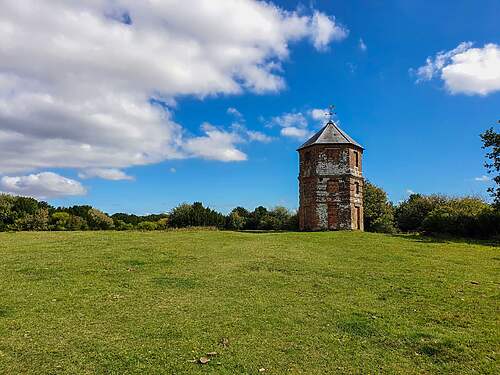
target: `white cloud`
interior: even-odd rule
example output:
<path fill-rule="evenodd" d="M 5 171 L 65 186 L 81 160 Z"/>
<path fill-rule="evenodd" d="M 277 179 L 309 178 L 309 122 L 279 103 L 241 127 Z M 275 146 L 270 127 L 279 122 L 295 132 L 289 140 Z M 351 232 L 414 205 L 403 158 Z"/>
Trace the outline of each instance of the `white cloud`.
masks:
<path fill-rule="evenodd" d="M 311 26 L 312 32 L 311 36 L 314 45 L 317 50 L 325 50 L 332 41 L 338 41 L 342 40 L 346 38 L 348 34 L 348 30 L 343 27 L 343 26 L 336 24 L 334 17 L 330 17 L 320 12 L 315 11 L 312 18 L 311 22 Z"/>
<path fill-rule="evenodd" d="M 222 161 L 226 162 L 235 161 L 242 161 L 247 160 L 247 155 L 236 148 L 236 144 L 244 141 L 236 132 L 228 132 L 217 128 L 210 124 L 206 123 L 201 126 L 205 134 L 206 135 L 189 139 L 183 146 L 183 147 L 191 157 L 201 157 L 205 159 Z"/>
<path fill-rule="evenodd" d="M 238 119 L 243 119 L 243 115 L 237 109 L 233 107 L 229 107 L 227 110 L 227 113 L 233 116 Z"/>
<path fill-rule="evenodd" d="M 44 172 L 37 174 L 32 174 L 24 176 L 3 176 L 0 180 L 0 190 L 10 194 L 35 197 L 41 199 L 82 195 L 86 194 L 86 189 L 82 186 L 80 182 L 67 178 L 51 172 Z"/>
<path fill-rule="evenodd" d="M 413 190 L 409 189 L 408 190 L 407 188 L 406 193 L 410 195 L 416 194 Z"/>
<path fill-rule="evenodd" d="M 273 117 L 267 123 L 268 127 L 278 126 L 282 128 L 279 133 L 283 136 L 304 139 L 312 135 L 312 129 L 325 125 L 329 109 L 323 109 L 315 108 L 304 112 L 295 112 L 283 113 L 282 115 Z M 312 127 L 310 123 L 312 120 Z"/>
<path fill-rule="evenodd" d="M 324 50 L 331 42 L 345 38 L 347 31 L 336 24 L 334 18 L 316 11 L 309 15 L 284 10 L 271 3 L 253 0 L 178 0 L 146 2 L 127 0 L 43 1 L 29 0 L 2 2 L 0 18 L 0 174 L 53 167 L 71 167 L 83 170 L 121 168 L 192 156 L 192 150 L 182 147 L 201 141 L 197 138 L 190 142 L 183 128 L 173 120 L 172 109 L 176 98 L 183 95 L 202 97 L 219 94 L 234 94 L 249 90 L 257 93 L 280 90 L 285 84 L 281 72 L 281 62 L 288 58 L 290 43 L 309 38 L 317 50 Z M 228 148 L 210 154 L 210 158 L 228 160 Z M 243 155 L 233 151 L 232 158 L 239 160 Z"/>
<path fill-rule="evenodd" d="M 330 109 L 327 108 L 323 109 L 317 109 L 317 108 L 309 111 L 309 116 L 317 123 L 315 124 L 321 127 L 324 126 L 328 118 L 328 114 L 330 113 Z"/>
<path fill-rule="evenodd" d="M 280 126 L 284 128 L 290 127 L 305 128 L 308 124 L 307 120 L 304 115 L 300 111 L 295 113 L 285 113 L 279 116 L 273 117 L 268 125 L 276 125 Z"/>
<path fill-rule="evenodd" d="M 247 136 L 250 141 L 255 141 L 264 143 L 268 143 L 272 141 L 274 139 L 273 138 L 261 132 L 257 131 L 255 131 L 247 130 L 246 132 Z"/>
<path fill-rule="evenodd" d="M 168 170 L 172 173 L 176 173 L 177 172 L 176 168 L 173 167 Z"/>
<path fill-rule="evenodd" d="M 79 172 L 78 176 L 85 179 L 92 178 L 96 177 L 109 180 L 134 180 L 134 177 L 128 175 L 121 170 L 114 168 L 92 168 Z"/>
<path fill-rule="evenodd" d="M 487 182 L 491 180 L 490 177 L 486 176 L 487 175 L 483 175 L 479 177 L 475 177 L 474 180 L 480 182 Z"/>
<path fill-rule="evenodd" d="M 304 138 L 309 134 L 308 128 L 308 122 L 304 114 L 300 112 L 294 113 L 285 113 L 279 116 L 273 117 L 268 124 L 269 127 L 276 126 L 282 127 L 280 134 L 285 137 Z"/>
<path fill-rule="evenodd" d="M 261 132 L 247 129 L 245 124 L 245 120 L 242 115 L 239 119 L 240 123 L 232 123 L 231 127 L 233 134 L 237 136 L 242 142 L 246 141 L 257 142 L 267 143 L 272 142 L 273 138 Z"/>
<path fill-rule="evenodd" d="M 359 40 L 359 49 L 364 52 L 365 51 L 367 50 L 367 46 L 361 37 Z"/>
<path fill-rule="evenodd" d="M 456 94 L 461 93 L 469 95 L 486 95 L 500 90 L 500 46 L 492 43 L 484 45 L 483 48 L 472 48 L 473 43 L 469 42 L 463 42 L 453 50 L 440 52 L 433 58 L 427 58 L 426 64 L 416 70 L 417 82 L 426 81 L 430 80 L 437 76 L 443 80 L 446 88 L 451 94 Z"/>
<path fill-rule="evenodd" d="M 286 127 L 281 129 L 281 132 L 280 132 L 282 136 L 291 137 L 302 139 L 304 139 L 310 134 L 308 130 L 304 128 L 299 128 L 291 126 L 292 127 Z"/>

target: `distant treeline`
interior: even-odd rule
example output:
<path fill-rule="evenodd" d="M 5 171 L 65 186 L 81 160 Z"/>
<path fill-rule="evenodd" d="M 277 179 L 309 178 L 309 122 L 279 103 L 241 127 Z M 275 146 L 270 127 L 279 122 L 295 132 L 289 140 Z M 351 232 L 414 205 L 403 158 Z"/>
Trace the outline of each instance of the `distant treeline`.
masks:
<path fill-rule="evenodd" d="M 412 194 L 405 200 L 396 205 L 388 201 L 386 193 L 380 188 L 366 181 L 364 189 L 364 217 L 365 231 L 391 233 L 400 232 L 419 232 L 427 234 L 442 234 L 462 237 L 481 238 L 498 238 L 500 234 L 500 208 L 498 203 L 488 204 L 483 199 L 476 197 L 449 197 L 442 195 L 430 195 Z"/>
<path fill-rule="evenodd" d="M 251 211 L 241 207 L 236 208 L 226 215 L 204 206 L 199 201 L 192 204 L 183 203 L 167 213 L 141 216 L 123 213 L 109 215 L 90 206 L 55 207 L 32 198 L 0 194 L 0 231 L 42 231 L 49 230 L 60 231 L 83 230 L 163 230 L 171 228 L 202 227 L 235 230 L 282 230 L 293 231 L 298 229 L 298 219 L 296 213 L 283 207 L 277 207 L 270 209 L 260 206 Z M 364 218 L 365 230 L 375 232 L 395 233 L 400 232 L 422 232 L 428 234 L 444 234 L 465 237 L 488 238 L 500 236 L 500 211 L 497 205 L 491 205 L 476 197 L 452 198 L 440 195 L 428 195 L 412 194 L 404 201 L 396 205 L 388 201 L 386 193 L 380 188 L 366 181 L 364 189 Z"/>
<path fill-rule="evenodd" d="M 178 206 L 168 213 L 147 215 L 141 216 L 132 214 L 120 213 L 109 215 L 99 210 L 87 205 L 67 207 L 54 207 L 45 202 L 32 198 L 0 194 L 0 231 L 43 231 L 48 230 L 61 231 L 84 230 L 162 230 L 170 228 L 203 227 L 211 227 L 219 229 L 246 230 L 297 230 L 297 217 L 295 213 L 283 207 L 276 207 L 269 210 L 261 206 L 251 212 L 241 207 L 236 208 L 226 215 L 204 206 L 199 201 L 192 204 L 185 203 Z"/>

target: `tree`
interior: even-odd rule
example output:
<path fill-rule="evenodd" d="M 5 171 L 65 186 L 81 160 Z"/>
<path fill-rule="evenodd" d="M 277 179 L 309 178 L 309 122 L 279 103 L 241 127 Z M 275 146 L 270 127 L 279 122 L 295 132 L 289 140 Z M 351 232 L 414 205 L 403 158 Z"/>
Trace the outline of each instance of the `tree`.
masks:
<path fill-rule="evenodd" d="M 43 231 L 48 230 L 49 219 L 48 208 L 41 208 L 36 210 L 33 214 L 25 214 L 15 220 L 14 224 L 13 229 L 21 231 L 25 230 L 28 231 Z"/>
<path fill-rule="evenodd" d="M 88 223 L 91 229 L 100 230 L 105 230 L 113 228 L 114 222 L 113 224 L 113 219 L 101 211 L 92 207 L 88 212 L 89 218 Z"/>
<path fill-rule="evenodd" d="M 237 230 L 241 230 L 245 227 L 246 223 L 246 218 L 241 216 L 239 212 L 235 209 L 228 215 L 227 222 L 227 227 L 228 229 Z"/>
<path fill-rule="evenodd" d="M 425 196 L 418 194 L 412 194 L 408 199 L 397 206 L 395 210 L 395 217 L 398 228 L 403 231 L 417 231 L 421 229 L 423 220 L 424 220 L 428 213 L 437 207 L 446 203 L 446 198 L 438 195 Z"/>
<path fill-rule="evenodd" d="M 368 181 L 365 181 L 363 192 L 364 210 L 364 226 L 366 231 L 375 232 L 390 233 L 395 231 L 394 222 L 394 212 L 392 204 L 388 201 L 386 192 Z"/>
<path fill-rule="evenodd" d="M 497 209 L 500 209 L 500 134 L 492 127 L 480 135 L 483 143 L 482 149 L 487 149 L 491 148 L 491 151 L 486 153 L 486 156 L 489 161 L 485 162 L 484 166 L 486 167 L 489 174 L 493 174 L 493 180 L 496 186 L 488 188 L 488 191 L 494 199 L 494 204 Z M 500 123 L 500 120 L 497 122 Z"/>
<path fill-rule="evenodd" d="M 14 220 L 12 208 L 16 199 L 13 196 L 5 194 L 0 194 L 0 231 L 8 230 L 8 226 L 13 224 Z"/>
<path fill-rule="evenodd" d="M 492 232 L 493 228 L 487 229 L 482 227 L 485 218 L 490 219 L 489 211 L 492 210 L 491 206 L 484 202 L 482 199 L 473 197 L 465 197 L 461 198 L 448 198 L 444 204 L 438 206 L 426 215 L 422 223 L 421 230 L 428 233 L 437 234 L 448 234 L 467 237 L 476 237 L 483 236 L 485 233 Z"/>
<path fill-rule="evenodd" d="M 251 230 L 259 229 L 263 229 L 264 224 L 263 220 L 266 215 L 268 214 L 268 210 L 264 207 L 263 206 L 259 206 L 251 213 L 248 222 L 247 229 L 253 229 Z"/>
<path fill-rule="evenodd" d="M 219 228 L 223 228 L 226 224 L 226 217 L 220 213 L 209 208 L 203 206 L 201 202 L 195 202 L 191 205 L 186 203 L 180 205 L 173 209 L 169 216 L 170 225 L 175 228 L 195 226 L 210 226 Z"/>

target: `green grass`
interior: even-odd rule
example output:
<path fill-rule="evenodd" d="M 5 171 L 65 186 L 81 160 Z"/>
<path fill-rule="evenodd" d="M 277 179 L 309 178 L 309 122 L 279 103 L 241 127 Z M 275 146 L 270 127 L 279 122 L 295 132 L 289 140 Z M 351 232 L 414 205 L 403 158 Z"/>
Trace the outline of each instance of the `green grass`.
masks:
<path fill-rule="evenodd" d="M 426 373 L 472 374 L 499 373 L 497 353 L 499 349 L 499 248 L 463 242 L 435 242 L 415 237 L 349 232 L 321 233 L 249 233 L 202 231 L 146 232 L 0 233 L 0 374 L 61 374 L 258 374 L 259 368 L 266 368 L 264 374 L 389 373 L 421 374 Z M 218 353 L 206 366 L 189 361 L 213 351 Z M 221 337 L 230 341 L 224 348 L 220 343 Z"/>

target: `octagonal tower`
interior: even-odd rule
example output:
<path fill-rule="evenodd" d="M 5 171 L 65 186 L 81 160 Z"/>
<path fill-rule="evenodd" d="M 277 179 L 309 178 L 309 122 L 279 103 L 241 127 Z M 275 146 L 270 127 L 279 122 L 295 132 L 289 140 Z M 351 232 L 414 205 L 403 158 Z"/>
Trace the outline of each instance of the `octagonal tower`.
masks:
<path fill-rule="evenodd" d="M 299 230 L 313 231 L 328 230 L 363 230 L 363 193 L 362 156 L 364 148 L 345 133 L 330 119 L 322 129 L 300 147 L 298 148 L 300 165 L 299 170 Z"/>

